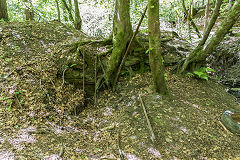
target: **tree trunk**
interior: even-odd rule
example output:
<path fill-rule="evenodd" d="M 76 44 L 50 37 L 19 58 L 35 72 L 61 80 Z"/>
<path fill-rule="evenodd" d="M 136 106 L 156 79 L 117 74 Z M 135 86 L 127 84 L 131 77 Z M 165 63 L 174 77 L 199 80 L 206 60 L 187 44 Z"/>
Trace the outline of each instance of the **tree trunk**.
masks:
<path fill-rule="evenodd" d="M 204 31 L 206 31 L 208 25 L 209 13 L 210 0 L 207 0 L 207 2 L 205 12 L 205 20 L 204 27 Z"/>
<path fill-rule="evenodd" d="M 74 19 L 72 15 L 72 13 L 68 6 L 66 2 L 66 0 L 62 0 L 64 6 L 68 12 L 70 21 L 74 23 Z"/>
<path fill-rule="evenodd" d="M 191 24 L 197 33 L 198 37 L 201 38 L 201 35 L 196 25 L 190 16 L 189 15 L 189 20 Z M 184 14 L 187 16 L 188 16 L 188 14 L 187 10 L 185 6 L 185 1 L 183 0 L 181 0 Z"/>
<path fill-rule="evenodd" d="M 223 40 L 225 36 L 232 27 L 234 24 L 238 19 L 240 15 L 240 0 L 236 1 L 226 17 L 224 19 L 220 26 L 219 26 L 217 30 L 210 40 L 210 41 L 204 49 L 204 46 L 202 45 L 198 45 L 198 47 L 188 56 L 180 70 L 180 73 L 182 73 L 188 69 L 192 71 L 193 70 L 200 67 L 204 62 L 205 64 L 206 59 L 213 51 L 219 43 Z"/>
<path fill-rule="evenodd" d="M 4 21 L 8 21 L 8 17 L 7 6 L 6 0 L 0 0 L 0 19 L 3 19 Z"/>
<path fill-rule="evenodd" d="M 60 14 L 61 16 L 60 12 L 60 9 L 58 0 L 55 0 L 57 9 L 58 17 L 58 21 L 61 22 Z"/>
<path fill-rule="evenodd" d="M 78 0 L 74 0 L 75 12 L 75 19 L 74 26 L 75 24 L 75 29 L 80 30 L 81 30 L 82 24 L 82 20 L 80 16 L 80 13 L 78 4 Z"/>
<path fill-rule="evenodd" d="M 222 4 L 222 1 L 224 0 L 217 0 L 216 5 L 210 20 L 209 25 L 208 23 L 207 27 L 204 31 L 203 37 L 201 41 L 199 42 L 198 46 L 203 46 L 205 43 L 211 31 L 211 30 L 215 23 L 219 15 L 220 8 Z"/>
<path fill-rule="evenodd" d="M 148 19 L 149 39 L 149 59 L 151 70 L 152 75 L 155 88 L 157 93 L 164 95 L 168 95 L 169 94 L 165 80 L 164 73 L 164 68 L 162 54 L 160 38 L 160 31 L 159 12 L 159 1 L 157 0 L 149 0 L 148 3 Z"/>
<path fill-rule="evenodd" d="M 25 4 L 25 12 L 26 20 L 32 20 L 33 22 L 34 18 L 34 14 L 33 7 L 31 0 L 30 1 L 28 0 L 24 0 Z"/>
<path fill-rule="evenodd" d="M 190 1 L 189 9 L 187 17 L 188 31 L 189 37 L 189 39 L 192 43 L 191 30 L 191 26 L 190 19 L 192 19 L 192 8 L 193 0 Z"/>
<path fill-rule="evenodd" d="M 117 70 L 120 64 L 127 47 L 129 41 L 133 33 L 131 24 L 130 19 L 130 15 L 129 10 L 130 0 L 116 0 L 115 3 L 115 9 L 113 23 L 113 49 L 106 71 L 106 75 L 110 84 L 114 84 L 114 79 L 117 73 Z"/>

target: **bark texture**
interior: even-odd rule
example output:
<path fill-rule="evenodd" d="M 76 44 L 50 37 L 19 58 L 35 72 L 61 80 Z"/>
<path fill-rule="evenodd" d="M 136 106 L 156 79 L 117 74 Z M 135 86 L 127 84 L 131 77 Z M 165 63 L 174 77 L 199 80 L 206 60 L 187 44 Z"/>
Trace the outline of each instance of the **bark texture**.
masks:
<path fill-rule="evenodd" d="M 160 31 L 159 12 L 159 1 L 157 0 L 149 0 L 148 5 L 148 19 L 149 39 L 149 59 L 151 70 L 152 75 L 155 88 L 158 93 L 163 95 L 167 95 L 169 94 L 165 80 L 164 74 L 164 70 L 163 59 L 161 54 L 162 52 L 161 48 L 160 35 Z"/>
<path fill-rule="evenodd" d="M 113 50 L 107 67 L 106 74 L 109 82 L 112 84 L 114 83 L 114 79 L 117 73 L 117 70 L 120 64 L 127 47 L 128 43 L 129 42 L 131 38 L 133 33 L 131 24 L 130 19 L 130 15 L 129 10 L 130 0 L 116 0 L 115 3 L 115 10 L 113 22 Z"/>
<path fill-rule="evenodd" d="M 0 0 L 0 19 L 2 19 L 6 21 L 8 21 L 8 17 L 7 6 L 6 0 Z"/>

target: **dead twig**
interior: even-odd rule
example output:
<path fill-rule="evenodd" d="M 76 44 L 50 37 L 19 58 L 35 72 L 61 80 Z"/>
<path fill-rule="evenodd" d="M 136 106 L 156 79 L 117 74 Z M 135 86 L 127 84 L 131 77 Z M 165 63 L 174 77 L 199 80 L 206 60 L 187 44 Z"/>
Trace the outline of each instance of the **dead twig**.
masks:
<path fill-rule="evenodd" d="M 120 138 L 120 131 L 118 131 L 118 135 L 117 139 L 118 143 L 118 148 L 120 156 L 120 160 L 124 160 L 124 156 L 122 150 L 121 151 Z"/>
<path fill-rule="evenodd" d="M 154 144 L 155 138 L 155 136 L 151 125 L 146 111 L 145 106 L 140 94 L 139 95 L 140 101 L 142 105 L 144 112 L 144 114 L 146 118 L 149 130 L 150 130 L 151 135 L 151 139 Z"/>
<path fill-rule="evenodd" d="M 65 82 L 64 78 L 65 80 L 64 75 L 65 77 L 65 73 L 67 69 L 66 67 L 63 72 L 62 83 L 61 88 L 61 90 L 63 86 Z"/>
<path fill-rule="evenodd" d="M 98 57 L 96 54 L 95 59 L 95 87 L 94 100 L 95 106 L 97 103 L 97 61 Z"/>
<path fill-rule="evenodd" d="M 63 139 L 62 142 L 59 153 L 59 157 L 61 157 L 62 158 L 64 154 L 64 148 Z"/>
<path fill-rule="evenodd" d="M 84 66 L 85 62 L 85 53 L 84 52 L 82 53 L 83 57 L 83 92 L 85 92 L 85 64 Z"/>

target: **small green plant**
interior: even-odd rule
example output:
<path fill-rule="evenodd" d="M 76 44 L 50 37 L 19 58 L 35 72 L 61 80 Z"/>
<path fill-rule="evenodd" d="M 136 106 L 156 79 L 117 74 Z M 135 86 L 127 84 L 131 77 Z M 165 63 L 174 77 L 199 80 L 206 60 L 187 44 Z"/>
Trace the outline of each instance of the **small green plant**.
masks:
<path fill-rule="evenodd" d="M 150 51 L 154 49 L 153 48 L 149 48 L 145 53 L 145 54 L 149 54 Z"/>
<path fill-rule="evenodd" d="M 0 22 L 7 22 L 3 19 L 0 19 Z"/>
<path fill-rule="evenodd" d="M 165 80 L 168 80 L 168 76 L 167 73 L 164 73 L 164 76 Z"/>
<path fill-rule="evenodd" d="M 84 160 L 86 159 L 86 156 L 82 155 L 81 154 L 81 158 Z"/>
<path fill-rule="evenodd" d="M 209 73 L 214 72 L 216 71 L 208 67 L 202 67 L 199 69 L 194 71 L 193 73 L 189 72 L 186 74 L 186 76 L 191 77 L 199 77 L 197 78 L 208 80 L 209 78 Z"/>
<path fill-rule="evenodd" d="M 124 70 L 126 71 L 123 71 L 120 73 L 122 76 L 127 75 L 129 75 L 129 71 L 128 70 Z"/>
<path fill-rule="evenodd" d="M 65 68 L 66 70 L 73 67 L 77 65 L 78 64 L 72 64 L 70 65 L 65 65 Z"/>
<path fill-rule="evenodd" d="M 21 93 L 23 92 L 20 90 L 16 92 L 16 96 L 17 95 Z"/>
<path fill-rule="evenodd" d="M 188 77 L 194 77 L 194 74 L 190 72 L 189 72 L 185 75 Z"/>

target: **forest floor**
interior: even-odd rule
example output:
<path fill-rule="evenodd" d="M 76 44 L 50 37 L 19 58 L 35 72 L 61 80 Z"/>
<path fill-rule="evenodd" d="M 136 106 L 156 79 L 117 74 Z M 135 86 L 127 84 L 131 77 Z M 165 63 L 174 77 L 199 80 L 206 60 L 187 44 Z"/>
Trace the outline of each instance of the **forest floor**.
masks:
<path fill-rule="evenodd" d="M 202 80 L 189 77 L 178 76 L 169 72 L 167 68 L 167 84 L 171 94 L 171 98 L 165 98 L 153 92 L 151 73 L 137 74 L 131 78 L 127 77 L 121 79 L 115 92 L 107 90 L 98 93 L 97 106 L 90 103 L 79 115 L 75 116 L 65 113 L 66 107 L 77 105 L 82 101 L 82 93 L 80 89 L 76 89 L 71 85 L 63 84 L 57 76 L 56 59 L 61 56 L 54 54 L 58 44 L 62 50 L 71 43 L 78 40 L 80 33 L 71 30 L 65 26 L 55 23 L 0 23 L 0 83 L 1 87 L 0 102 L 0 160 L 22 159 L 44 159 L 48 160 L 59 159 L 69 159 L 73 160 L 86 159 L 92 160 L 105 159 L 120 159 L 120 151 L 126 159 L 132 160 L 149 159 L 240 159 L 239 142 L 239 136 L 235 135 L 224 129 L 220 121 L 220 117 L 224 111 L 234 109 L 240 110 L 236 98 L 226 92 L 226 88 L 213 80 Z M 154 142 L 150 132 L 139 97 L 143 100 L 155 137 Z"/>

